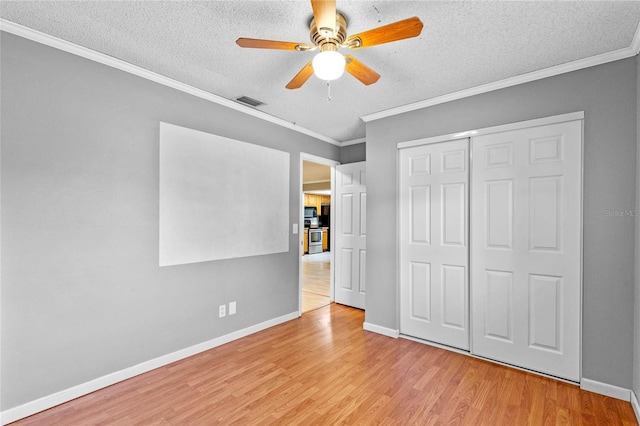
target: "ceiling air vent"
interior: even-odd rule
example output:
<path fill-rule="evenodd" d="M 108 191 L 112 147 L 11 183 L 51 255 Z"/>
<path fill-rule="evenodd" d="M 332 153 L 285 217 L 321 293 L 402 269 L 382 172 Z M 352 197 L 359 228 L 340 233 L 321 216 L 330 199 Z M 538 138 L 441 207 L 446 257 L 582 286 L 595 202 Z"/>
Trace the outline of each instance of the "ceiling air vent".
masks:
<path fill-rule="evenodd" d="M 259 106 L 264 105 L 264 102 L 251 98 L 247 96 L 241 96 L 235 99 L 235 100 L 240 103 L 250 106 L 254 108 Z"/>

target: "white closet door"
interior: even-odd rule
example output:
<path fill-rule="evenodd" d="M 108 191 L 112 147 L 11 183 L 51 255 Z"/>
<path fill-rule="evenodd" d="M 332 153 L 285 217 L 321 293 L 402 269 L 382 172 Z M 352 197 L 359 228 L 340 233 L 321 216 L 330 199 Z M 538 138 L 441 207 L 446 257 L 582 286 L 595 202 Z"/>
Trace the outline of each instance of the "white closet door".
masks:
<path fill-rule="evenodd" d="M 335 255 L 335 302 L 361 309 L 365 309 L 365 295 L 366 289 L 365 282 L 366 254 L 366 173 L 365 162 L 359 162 L 336 166 L 335 228 L 334 235 L 336 240 L 334 245 Z"/>
<path fill-rule="evenodd" d="M 575 381 L 580 380 L 581 253 L 581 187 L 582 121 L 574 121 L 471 138 L 473 155 L 471 224 L 472 234 L 471 256 L 472 352 L 478 355 Z"/>
<path fill-rule="evenodd" d="M 400 333 L 463 349 L 469 349 L 468 307 L 468 139 L 405 148 L 400 151 L 400 294 Z"/>

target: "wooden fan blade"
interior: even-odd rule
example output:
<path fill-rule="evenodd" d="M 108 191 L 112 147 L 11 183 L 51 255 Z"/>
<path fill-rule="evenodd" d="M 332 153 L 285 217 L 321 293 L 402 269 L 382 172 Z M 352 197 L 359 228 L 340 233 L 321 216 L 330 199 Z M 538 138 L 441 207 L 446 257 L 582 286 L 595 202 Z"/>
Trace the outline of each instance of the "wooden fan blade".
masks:
<path fill-rule="evenodd" d="M 301 87 L 310 77 L 313 73 L 312 61 L 309 61 L 300 71 L 286 86 L 287 89 L 296 89 Z"/>
<path fill-rule="evenodd" d="M 345 67 L 345 71 L 346 71 L 364 84 L 369 85 L 377 82 L 380 77 L 378 73 L 354 58 L 350 55 L 345 55 L 346 63 Z"/>
<path fill-rule="evenodd" d="M 311 4 L 317 28 L 321 35 L 326 37 L 330 37 L 334 35 L 336 26 L 336 0 L 311 0 Z"/>
<path fill-rule="evenodd" d="M 354 49 L 368 47 L 418 36 L 422 32 L 423 24 L 418 17 L 413 17 L 357 34 L 350 36 L 343 45 Z"/>
<path fill-rule="evenodd" d="M 310 50 L 312 46 L 302 43 L 269 40 L 248 38 L 240 38 L 235 41 L 240 47 L 247 48 L 277 49 L 278 50 L 296 50 L 301 51 Z"/>

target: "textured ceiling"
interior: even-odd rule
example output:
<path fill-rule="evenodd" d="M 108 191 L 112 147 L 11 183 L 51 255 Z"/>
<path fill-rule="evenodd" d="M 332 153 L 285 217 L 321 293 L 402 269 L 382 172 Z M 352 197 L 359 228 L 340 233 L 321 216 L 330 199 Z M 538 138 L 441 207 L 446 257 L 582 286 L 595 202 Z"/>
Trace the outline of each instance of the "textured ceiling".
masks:
<path fill-rule="evenodd" d="M 237 1 L 2 1 L 0 12 L 2 18 L 122 60 L 222 97 L 232 99 L 244 95 L 266 102 L 259 110 L 340 141 L 347 141 L 365 137 L 365 129 L 361 116 L 631 46 L 640 18 L 640 1 L 523 2 L 471 1 L 467 2 L 407 1 L 337 1 L 338 9 L 347 16 L 349 35 L 417 15 L 425 25 L 420 37 L 351 52 L 354 56 L 382 75 L 376 84 L 365 86 L 347 74 L 331 84 L 332 101 L 327 101 L 327 84 L 313 77 L 299 90 L 288 90 L 284 87 L 315 53 L 239 48 L 234 42 L 239 36 L 309 43 L 308 23 L 312 15 L 309 1 Z"/>

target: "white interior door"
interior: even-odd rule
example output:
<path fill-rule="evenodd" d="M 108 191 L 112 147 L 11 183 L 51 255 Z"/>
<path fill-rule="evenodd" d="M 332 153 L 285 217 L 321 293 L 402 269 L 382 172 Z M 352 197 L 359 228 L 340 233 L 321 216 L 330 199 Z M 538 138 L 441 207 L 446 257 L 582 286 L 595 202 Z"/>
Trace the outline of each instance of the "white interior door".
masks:
<path fill-rule="evenodd" d="M 334 245 L 335 255 L 335 302 L 361 309 L 365 308 L 366 231 L 366 175 L 365 162 L 360 162 L 336 166 L 336 181 Z"/>
<path fill-rule="evenodd" d="M 473 156 L 471 226 L 472 232 L 471 273 L 472 321 L 472 353 L 574 381 L 580 380 L 581 252 L 581 187 L 582 121 L 573 121 L 471 138 Z"/>
<path fill-rule="evenodd" d="M 468 139 L 464 139 L 401 149 L 400 157 L 400 333 L 463 349 L 469 349 L 468 302 Z"/>

